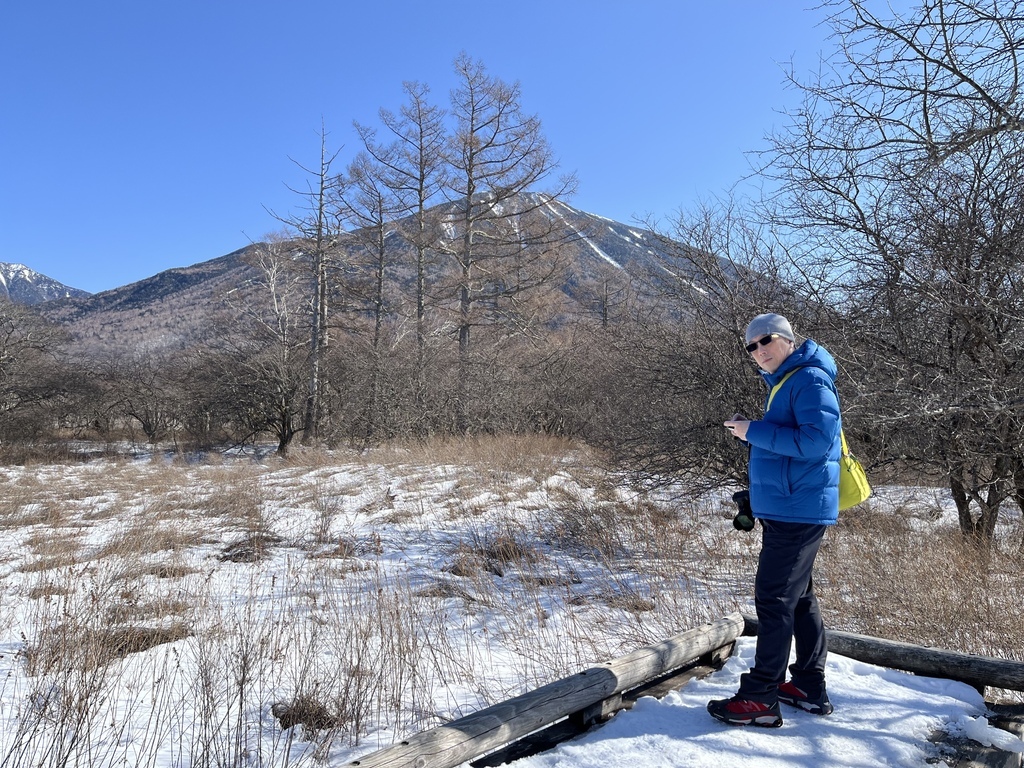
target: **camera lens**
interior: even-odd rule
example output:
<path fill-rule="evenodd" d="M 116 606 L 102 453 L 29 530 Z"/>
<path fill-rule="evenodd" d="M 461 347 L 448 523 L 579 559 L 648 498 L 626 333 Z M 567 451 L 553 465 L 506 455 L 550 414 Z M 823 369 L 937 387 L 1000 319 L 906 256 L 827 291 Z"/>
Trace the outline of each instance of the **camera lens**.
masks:
<path fill-rule="evenodd" d="M 736 529 L 742 531 L 750 531 L 754 528 L 755 522 L 753 517 L 740 511 L 733 519 L 733 524 Z"/>

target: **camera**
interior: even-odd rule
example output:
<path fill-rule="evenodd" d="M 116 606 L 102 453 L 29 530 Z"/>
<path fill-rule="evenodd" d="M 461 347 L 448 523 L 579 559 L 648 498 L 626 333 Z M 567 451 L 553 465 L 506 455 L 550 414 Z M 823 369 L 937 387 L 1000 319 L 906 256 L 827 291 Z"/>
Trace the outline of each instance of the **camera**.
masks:
<path fill-rule="evenodd" d="M 732 499 L 734 503 L 738 506 L 738 512 L 733 519 L 733 526 L 738 530 L 748 532 L 754 529 L 755 521 L 750 503 L 749 491 L 743 490 L 733 494 Z"/>

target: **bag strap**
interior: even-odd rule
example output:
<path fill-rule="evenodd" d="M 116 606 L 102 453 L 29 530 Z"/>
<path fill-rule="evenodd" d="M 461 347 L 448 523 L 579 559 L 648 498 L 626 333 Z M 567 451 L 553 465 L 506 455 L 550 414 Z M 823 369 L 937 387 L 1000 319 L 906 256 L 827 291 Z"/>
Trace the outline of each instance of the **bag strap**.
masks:
<path fill-rule="evenodd" d="M 770 409 L 773 398 L 789 377 L 795 373 L 801 368 L 795 368 L 787 373 L 771 390 L 768 399 L 765 409 L 766 413 Z M 841 429 L 840 432 L 842 457 L 850 456 L 850 451 L 845 436 L 845 432 Z"/>
<path fill-rule="evenodd" d="M 784 376 L 771 390 L 765 408 L 766 413 L 770 409 L 774 396 L 787 380 L 791 376 L 801 368 L 795 368 L 784 375 Z"/>

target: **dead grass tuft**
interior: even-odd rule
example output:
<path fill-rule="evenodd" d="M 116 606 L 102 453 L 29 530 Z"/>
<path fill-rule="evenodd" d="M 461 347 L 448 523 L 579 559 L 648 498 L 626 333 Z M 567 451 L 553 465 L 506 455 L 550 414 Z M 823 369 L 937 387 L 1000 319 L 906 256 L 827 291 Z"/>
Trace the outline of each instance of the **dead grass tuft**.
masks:
<path fill-rule="evenodd" d="M 504 564 L 520 562 L 534 562 L 539 558 L 535 548 L 524 543 L 517 537 L 508 532 L 499 532 L 493 538 L 482 545 L 481 553 L 487 560 Z"/>
<path fill-rule="evenodd" d="M 58 585 L 47 581 L 31 587 L 28 594 L 30 600 L 48 599 L 65 596 L 70 593 L 70 588 L 63 585 Z"/>
<path fill-rule="evenodd" d="M 195 547 L 201 542 L 201 537 L 193 531 L 191 526 L 182 525 L 180 521 L 177 525 L 165 524 L 157 524 L 141 515 L 139 519 L 128 525 L 107 540 L 95 556 L 99 558 L 117 556 L 133 559 L 146 555 L 169 551 L 173 552 L 182 551 Z"/>
<path fill-rule="evenodd" d="M 111 658 L 122 658 L 133 653 L 140 653 L 161 645 L 178 641 L 187 638 L 192 634 L 188 626 L 183 623 L 179 623 L 166 627 L 140 627 L 130 626 L 106 630 L 97 638 L 97 642 L 104 648 L 107 656 Z"/>
<path fill-rule="evenodd" d="M 479 602 L 469 591 L 450 580 L 440 579 L 425 587 L 420 589 L 414 593 L 416 597 L 425 598 L 455 598 L 460 599 L 468 603 Z"/>
<path fill-rule="evenodd" d="M 67 623 L 48 628 L 36 644 L 26 647 L 25 654 L 28 672 L 33 676 L 47 674 L 60 669 L 76 669 L 86 671 L 99 668 L 132 654 L 147 651 L 157 646 L 182 640 L 190 636 L 192 632 L 184 622 L 178 622 L 165 627 L 129 626 L 101 628 L 83 627 L 74 623 Z"/>
<path fill-rule="evenodd" d="M 548 494 L 550 499 L 553 526 L 552 537 L 567 549 L 598 553 L 604 557 L 612 557 L 623 550 L 622 536 L 626 522 L 622 516 L 622 504 L 605 502 L 586 496 L 584 492 L 575 488 L 558 485 L 549 489 Z"/>
<path fill-rule="evenodd" d="M 336 728 L 344 720 L 341 715 L 333 711 L 325 704 L 310 697 L 300 697 L 289 703 L 276 703 L 271 706 L 271 712 L 278 721 L 282 729 L 286 730 L 298 726 L 302 727 L 304 735 L 309 738 L 318 731 Z"/>
<path fill-rule="evenodd" d="M 614 593 L 603 596 L 602 601 L 611 608 L 616 608 L 630 613 L 637 614 L 650 612 L 656 610 L 656 604 L 651 600 L 634 593 Z"/>
<path fill-rule="evenodd" d="M 253 563 L 264 559 L 268 556 L 270 547 L 284 541 L 281 537 L 270 534 L 256 534 L 247 537 L 226 547 L 218 558 L 222 561 L 227 561 L 239 563 Z"/>
<path fill-rule="evenodd" d="M 376 492 L 373 496 L 358 507 L 357 512 L 359 515 L 372 516 L 394 509 L 394 503 L 397 497 L 397 493 L 389 485 Z"/>
<path fill-rule="evenodd" d="M 225 519 L 251 532 L 265 532 L 269 527 L 264 515 L 265 495 L 259 472 L 250 465 L 244 465 L 225 465 L 206 468 L 194 482 L 200 482 L 208 489 L 203 497 L 198 500 L 198 506 L 204 516 Z"/>

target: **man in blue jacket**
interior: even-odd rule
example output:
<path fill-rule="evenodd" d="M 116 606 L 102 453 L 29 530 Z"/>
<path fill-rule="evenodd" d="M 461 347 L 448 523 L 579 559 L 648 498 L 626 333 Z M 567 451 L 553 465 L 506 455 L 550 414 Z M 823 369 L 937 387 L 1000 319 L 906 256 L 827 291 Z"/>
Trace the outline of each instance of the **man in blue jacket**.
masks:
<path fill-rule="evenodd" d="M 825 687 L 826 638 L 812 579 L 813 565 L 826 528 L 837 522 L 841 423 L 835 379 L 838 369 L 830 353 L 810 339 L 798 345 L 789 321 L 781 315 L 771 313 L 755 316 L 746 329 L 746 348 L 760 368 L 769 390 L 782 384 L 768 400 L 762 421 L 750 421 L 737 417 L 724 423 L 731 434 L 749 444 L 750 501 L 754 517 L 762 523 L 762 545 L 755 582 L 755 602 L 758 626 L 754 664 L 742 677 L 738 693 L 729 699 L 710 701 L 707 709 L 714 718 L 733 725 L 782 726 L 779 701 L 822 716 L 833 712 Z M 785 681 L 791 645 L 795 639 L 796 662 L 788 668 L 792 679 Z"/>

